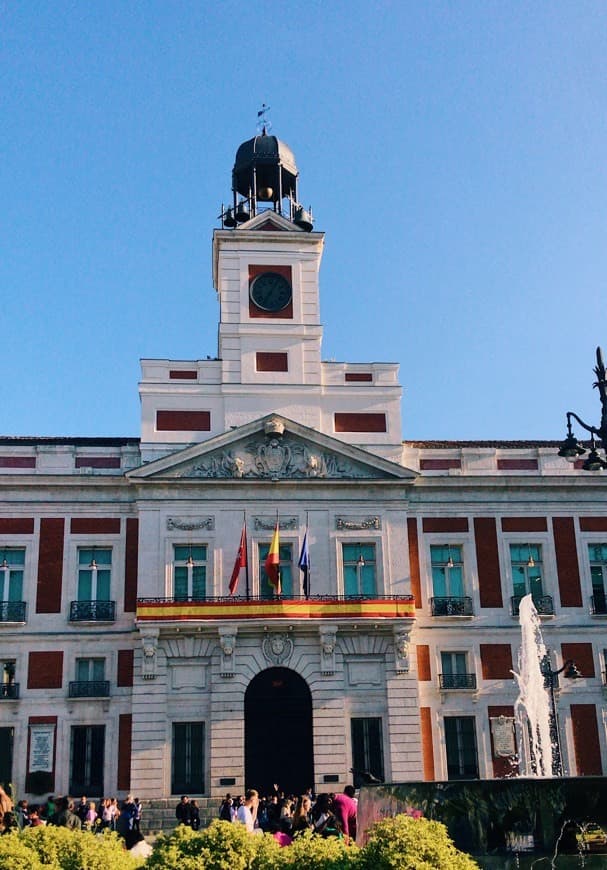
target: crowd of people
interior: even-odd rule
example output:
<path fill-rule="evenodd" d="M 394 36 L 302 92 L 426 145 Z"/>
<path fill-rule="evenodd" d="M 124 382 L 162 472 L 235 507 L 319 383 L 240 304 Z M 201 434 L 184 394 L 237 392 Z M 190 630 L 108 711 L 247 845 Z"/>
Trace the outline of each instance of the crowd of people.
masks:
<path fill-rule="evenodd" d="M 117 831 L 124 839 L 128 850 L 143 838 L 140 832 L 140 823 L 142 812 L 141 800 L 129 794 L 121 804 L 116 798 L 104 798 L 96 805 L 95 801 L 89 801 L 86 796 L 82 796 L 77 804 L 68 796 L 49 796 L 42 805 L 29 804 L 27 800 L 19 800 L 16 805 L 0 785 L 0 833 L 4 834 L 16 829 L 47 824 L 72 829 L 83 829 L 98 833 L 108 830 Z"/>
<path fill-rule="evenodd" d="M 219 814 L 221 820 L 243 825 L 251 833 L 271 832 L 281 845 L 288 845 L 305 831 L 324 837 L 339 837 L 350 843 L 356 840 L 357 803 L 354 786 L 347 785 L 342 793 L 322 793 L 314 795 L 311 787 L 301 796 L 285 795 L 276 784 L 269 795 L 260 797 L 256 789 L 250 789 L 243 795 L 233 797 L 228 793 L 221 803 Z M 200 825 L 200 815 L 197 802 L 184 795 L 176 806 L 176 816 L 178 823 L 190 826 L 197 831 Z"/>

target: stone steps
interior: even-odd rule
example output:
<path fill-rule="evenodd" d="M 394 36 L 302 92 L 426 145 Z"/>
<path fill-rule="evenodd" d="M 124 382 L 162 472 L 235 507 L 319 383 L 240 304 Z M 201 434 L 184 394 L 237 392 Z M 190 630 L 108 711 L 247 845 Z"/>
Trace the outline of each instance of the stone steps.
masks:
<path fill-rule="evenodd" d="M 145 836 L 171 832 L 177 825 L 175 812 L 178 801 L 174 799 L 160 799 L 156 800 L 142 800 L 142 807 L 141 830 Z M 202 797 L 196 799 L 200 810 L 201 828 L 206 827 L 214 819 L 218 817 L 221 800 L 216 798 L 208 798 Z"/>

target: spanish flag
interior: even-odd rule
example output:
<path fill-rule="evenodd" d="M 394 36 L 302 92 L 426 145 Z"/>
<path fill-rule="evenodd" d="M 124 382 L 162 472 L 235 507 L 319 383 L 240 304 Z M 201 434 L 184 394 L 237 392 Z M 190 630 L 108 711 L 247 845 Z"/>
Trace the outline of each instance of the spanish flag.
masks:
<path fill-rule="evenodd" d="M 248 568 L 247 555 L 247 544 L 246 523 L 245 523 L 242 530 L 239 548 L 237 554 L 229 585 L 229 589 L 230 595 L 234 595 L 237 588 L 241 569 L 244 568 Z"/>
<path fill-rule="evenodd" d="M 279 566 L 279 521 L 277 520 L 270 547 L 264 566 L 266 574 L 270 584 L 274 589 L 276 595 L 281 595 L 281 588 Z"/>

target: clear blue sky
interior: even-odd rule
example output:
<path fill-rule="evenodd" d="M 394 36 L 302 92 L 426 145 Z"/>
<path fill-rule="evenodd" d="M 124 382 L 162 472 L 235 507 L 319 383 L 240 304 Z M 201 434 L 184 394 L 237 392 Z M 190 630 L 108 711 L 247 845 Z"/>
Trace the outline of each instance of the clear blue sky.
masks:
<path fill-rule="evenodd" d="M 567 408 L 598 423 L 599 397 L 592 388 L 595 347 L 607 343 L 606 293 L 607 253 L 607 5 L 603 2 L 317 2 L 172 2 L 0 1 L 1 152 L 0 157 L 0 273 L 1 433 L 12 435 L 139 435 L 139 358 L 195 359 L 215 354 L 218 310 L 211 277 L 211 237 L 222 200 L 228 200 L 234 153 L 241 142 L 255 134 L 256 111 L 262 102 L 270 104 L 273 132 L 294 148 L 300 174 L 299 194 L 327 235 L 321 282 L 324 359 L 398 361 L 404 389 L 403 434 L 408 439 L 561 438 Z"/>

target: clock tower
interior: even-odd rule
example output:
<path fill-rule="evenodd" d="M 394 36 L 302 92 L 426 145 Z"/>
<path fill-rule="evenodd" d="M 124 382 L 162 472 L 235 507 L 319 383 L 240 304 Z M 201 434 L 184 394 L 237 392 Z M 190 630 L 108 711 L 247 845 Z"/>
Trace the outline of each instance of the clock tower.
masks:
<path fill-rule="evenodd" d="M 202 441 L 274 413 L 398 461 L 402 452 L 398 366 L 392 363 L 351 364 L 321 361 L 322 330 L 319 301 L 319 273 L 325 234 L 314 230 L 311 213 L 298 202 L 298 172 L 293 151 L 283 142 L 264 129 L 258 135 L 239 145 L 232 173 L 232 203 L 221 211 L 221 227 L 213 233 L 213 282 L 219 302 L 218 358 L 194 361 L 143 360 L 140 390 L 142 405 L 142 451 L 147 462 L 174 450 L 175 446 Z"/>

